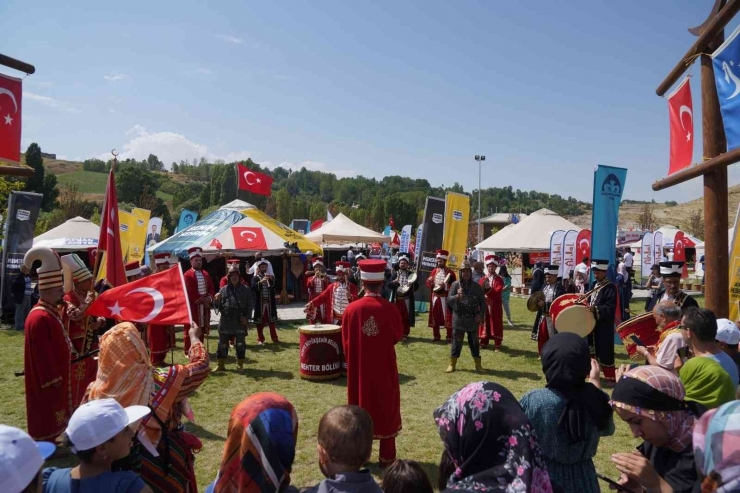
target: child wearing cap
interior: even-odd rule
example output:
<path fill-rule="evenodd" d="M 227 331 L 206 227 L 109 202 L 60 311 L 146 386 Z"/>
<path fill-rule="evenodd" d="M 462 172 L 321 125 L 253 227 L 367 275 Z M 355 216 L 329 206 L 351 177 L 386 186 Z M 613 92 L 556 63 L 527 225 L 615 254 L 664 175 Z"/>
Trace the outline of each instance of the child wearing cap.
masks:
<path fill-rule="evenodd" d="M 35 442 L 25 431 L 9 426 L 0 424 L 0 490 L 4 493 L 35 493 L 41 491 L 41 474 L 44 461 L 54 453 L 56 448 L 54 444 L 49 442 Z"/>
<path fill-rule="evenodd" d="M 80 406 L 71 417 L 65 432 L 65 443 L 81 462 L 75 468 L 45 468 L 42 475 L 44 493 L 74 493 L 99 492 L 132 493 L 152 493 L 151 488 L 144 483 L 137 473 L 130 471 L 111 472 L 111 467 L 114 461 L 122 459 L 129 455 L 137 424 L 143 418 L 151 413 L 147 406 L 131 406 L 124 408 L 114 399 L 108 398 L 88 402 Z"/>
<path fill-rule="evenodd" d="M 715 337 L 718 347 L 728 355 L 738 367 L 738 371 L 740 372 L 740 353 L 738 350 L 738 345 L 740 342 L 740 330 L 735 323 L 725 318 L 717 319 L 717 333 Z"/>

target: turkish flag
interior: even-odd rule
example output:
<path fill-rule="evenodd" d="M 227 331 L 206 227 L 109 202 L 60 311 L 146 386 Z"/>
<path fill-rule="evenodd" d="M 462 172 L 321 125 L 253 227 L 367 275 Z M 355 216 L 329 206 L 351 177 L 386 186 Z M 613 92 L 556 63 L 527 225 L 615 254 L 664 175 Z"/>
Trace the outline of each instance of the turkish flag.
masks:
<path fill-rule="evenodd" d="M 674 92 L 667 97 L 669 110 L 670 132 L 670 154 L 669 175 L 688 167 L 692 162 L 693 157 L 694 131 L 693 108 L 689 79 L 687 76 Z"/>
<path fill-rule="evenodd" d="M 22 80 L 4 75 L 0 73 L 0 160 L 4 160 L 16 163 L 20 163 L 21 126 Z"/>
<path fill-rule="evenodd" d="M 127 279 L 125 273 L 121 243 L 120 238 L 120 227 L 119 222 L 117 194 L 115 184 L 115 178 L 113 170 L 110 170 L 109 175 L 101 218 L 100 234 L 98 245 L 98 250 L 106 253 L 105 257 L 106 279 L 108 283 L 113 287 L 120 286 L 127 283 Z"/>
<path fill-rule="evenodd" d="M 673 261 L 676 262 L 684 262 L 681 279 L 688 277 L 688 269 L 686 263 L 686 254 L 685 249 L 688 245 L 687 244 L 688 240 L 685 236 L 684 232 L 678 231 L 674 238 Z"/>
<path fill-rule="evenodd" d="M 575 261 L 576 265 L 580 264 L 586 256 L 590 258 L 591 248 L 591 231 L 587 229 L 582 229 L 578 234 L 576 238 L 575 246 L 576 250 Z"/>
<path fill-rule="evenodd" d="M 214 247 L 220 250 L 221 248 L 222 250 L 222 245 L 220 241 L 218 239 L 214 238 L 210 244 L 210 246 Z"/>
<path fill-rule="evenodd" d="M 261 227 L 232 227 L 231 229 L 234 240 L 235 249 L 254 250 L 267 250 L 267 243 Z"/>
<path fill-rule="evenodd" d="M 163 325 L 185 324 L 192 323 L 182 270 L 176 265 L 163 272 L 157 273 L 109 290 L 99 295 L 86 311 L 86 315 L 97 316 L 125 321 Z"/>
<path fill-rule="evenodd" d="M 237 164 L 238 178 L 238 189 L 248 191 L 256 194 L 270 196 L 271 194 L 271 187 L 273 180 L 271 176 L 254 171 L 241 164 Z"/>

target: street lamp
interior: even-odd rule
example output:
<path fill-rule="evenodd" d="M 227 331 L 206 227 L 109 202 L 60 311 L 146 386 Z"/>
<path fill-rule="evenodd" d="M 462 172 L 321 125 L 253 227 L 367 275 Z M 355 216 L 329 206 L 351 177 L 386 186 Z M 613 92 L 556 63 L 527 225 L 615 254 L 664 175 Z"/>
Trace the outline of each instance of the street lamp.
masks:
<path fill-rule="evenodd" d="M 482 236 L 481 213 L 481 166 L 483 161 L 485 161 L 485 155 L 475 155 L 475 159 L 479 165 L 479 179 L 478 202 L 478 243 L 482 243 Z"/>

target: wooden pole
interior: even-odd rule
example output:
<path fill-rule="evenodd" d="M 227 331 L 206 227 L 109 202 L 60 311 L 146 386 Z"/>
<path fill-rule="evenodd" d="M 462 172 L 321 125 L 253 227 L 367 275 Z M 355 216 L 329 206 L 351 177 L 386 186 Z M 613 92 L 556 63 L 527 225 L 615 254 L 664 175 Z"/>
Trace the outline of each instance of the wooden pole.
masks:
<path fill-rule="evenodd" d="M 35 67 L 30 64 L 13 58 L 2 54 L 0 54 L 0 65 L 6 66 L 25 73 L 30 75 L 35 73 Z"/>
<path fill-rule="evenodd" d="M 717 169 L 725 168 L 730 165 L 740 162 L 740 147 L 707 160 L 700 164 L 695 165 L 670 175 L 653 183 L 652 190 L 659 191 L 683 183 L 690 180 L 707 174 Z"/>
<path fill-rule="evenodd" d="M 704 176 L 705 259 L 706 278 L 705 295 L 705 306 L 714 312 L 718 318 L 727 318 L 729 309 L 728 272 L 728 191 L 727 166 L 715 168 Z M 708 55 L 701 55 L 701 66 L 702 120 L 704 157 L 712 159 L 726 152 L 727 146 L 716 87 L 712 58 Z M 721 31 L 708 47 L 711 52 L 720 46 L 724 39 L 724 35 Z"/>

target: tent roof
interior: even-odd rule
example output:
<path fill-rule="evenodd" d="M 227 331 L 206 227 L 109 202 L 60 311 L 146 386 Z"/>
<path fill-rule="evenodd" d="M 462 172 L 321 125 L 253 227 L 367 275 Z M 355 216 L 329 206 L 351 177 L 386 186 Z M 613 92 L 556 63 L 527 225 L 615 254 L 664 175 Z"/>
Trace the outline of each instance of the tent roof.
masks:
<path fill-rule="evenodd" d="M 700 239 L 695 237 L 676 227 L 671 225 L 665 225 L 654 231 L 663 233 L 663 244 L 665 248 L 673 248 L 673 243 L 675 236 L 678 231 L 683 231 L 685 236 L 689 238 L 696 246 L 703 246 L 704 242 Z M 642 239 L 641 239 L 629 245 L 632 248 L 641 248 L 642 244 Z"/>
<path fill-rule="evenodd" d="M 237 199 L 220 207 L 219 210 L 234 210 L 241 211 L 247 209 L 255 209 L 255 206 L 247 202 Z"/>
<path fill-rule="evenodd" d="M 575 230 L 580 232 L 581 228 L 548 209 L 544 208 L 534 212 L 516 224 L 505 227 L 476 246 L 480 250 L 503 252 L 530 252 L 545 251 L 550 249 L 550 237 L 552 232 L 558 230 Z"/>
<path fill-rule="evenodd" d="M 96 247 L 98 243 L 100 229 L 99 226 L 84 218 L 78 216 L 69 220 L 62 224 L 34 238 L 33 245 L 49 247 L 57 251 L 80 251 L 92 247 Z"/>
<path fill-rule="evenodd" d="M 341 243 L 387 243 L 390 238 L 380 233 L 378 233 L 356 223 L 342 213 L 340 213 L 330 221 L 323 224 L 320 228 L 307 234 L 306 238 L 313 241 L 324 244 Z"/>

